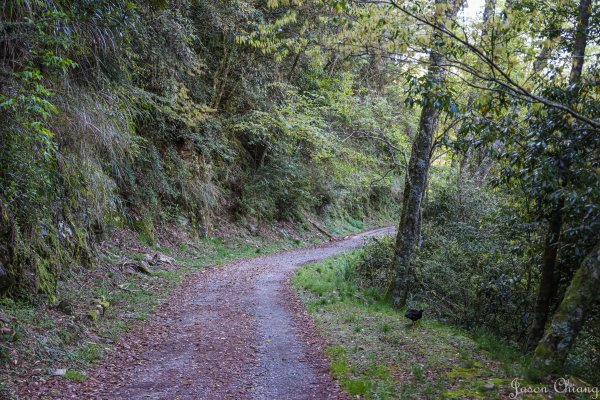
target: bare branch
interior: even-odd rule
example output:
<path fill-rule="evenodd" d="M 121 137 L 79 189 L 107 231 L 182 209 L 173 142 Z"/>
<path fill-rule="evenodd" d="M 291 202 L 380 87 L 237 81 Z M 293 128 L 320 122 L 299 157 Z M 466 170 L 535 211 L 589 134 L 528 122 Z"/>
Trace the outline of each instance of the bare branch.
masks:
<path fill-rule="evenodd" d="M 520 85 L 515 81 L 496 63 L 481 49 L 471 43 L 468 39 L 459 36 L 445 27 L 416 14 L 394 0 L 363 0 L 363 3 L 372 4 L 381 4 L 388 5 L 398 10 L 417 21 L 422 23 L 447 36 L 461 44 L 468 49 L 488 66 L 494 76 L 492 77 L 487 76 L 486 80 L 502 85 L 512 93 L 526 97 L 535 102 L 564 111 L 576 119 L 595 128 L 600 128 L 600 122 L 585 116 L 577 112 L 567 105 L 553 101 L 541 96 L 534 94 Z M 484 76 L 480 71 L 479 76 Z M 499 80 L 498 76 L 503 78 Z"/>

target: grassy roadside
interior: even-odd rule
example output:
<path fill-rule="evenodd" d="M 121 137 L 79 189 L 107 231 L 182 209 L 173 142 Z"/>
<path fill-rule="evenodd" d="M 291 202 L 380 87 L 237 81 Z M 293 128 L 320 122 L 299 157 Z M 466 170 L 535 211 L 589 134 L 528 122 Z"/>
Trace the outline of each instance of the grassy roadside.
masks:
<path fill-rule="evenodd" d="M 293 279 L 293 284 L 330 345 L 327 350 L 332 374 L 341 382 L 343 388 L 352 395 L 368 399 L 505 399 L 516 392 L 511 386 L 512 379 L 527 375 L 528 360 L 513 348 L 492 336 L 480 331 L 468 332 L 428 319 L 426 313 L 424 318 L 414 325 L 380 299 L 376 293 L 358 290 L 351 280 L 353 260 L 357 257 L 358 251 L 302 267 Z M 590 398 L 590 396 L 570 397 L 555 393 L 539 394 L 523 394 L 518 395 L 518 399 L 543 399 Z M 521 380 L 522 387 L 528 386 L 536 390 L 543 390 L 544 386 Z"/>
<path fill-rule="evenodd" d="M 222 237 L 192 240 L 179 238 L 157 241 L 163 245 L 149 243 L 132 231 L 124 238 L 109 242 L 102 247 L 97 264 L 92 270 L 81 270 L 63 278 L 54 304 L 21 302 L 10 299 L 0 299 L 0 317 L 5 330 L 0 333 L 0 399 L 18 399 L 15 388 L 25 383 L 42 381 L 52 374 L 58 374 L 68 380 L 77 381 L 86 380 L 86 370 L 103 359 L 104 355 L 127 329 L 150 318 L 155 308 L 191 273 L 207 266 L 222 264 L 230 261 L 323 242 L 326 238 L 307 227 L 287 225 L 265 228 L 253 235 L 238 227 L 229 227 L 229 232 Z M 150 268 L 150 274 L 137 273 L 123 268 L 124 263 L 140 261 L 155 253 L 164 256 L 173 262 Z M 341 235 L 366 229 L 371 225 L 351 220 L 344 222 L 336 221 L 334 227 L 326 227 Z"/>

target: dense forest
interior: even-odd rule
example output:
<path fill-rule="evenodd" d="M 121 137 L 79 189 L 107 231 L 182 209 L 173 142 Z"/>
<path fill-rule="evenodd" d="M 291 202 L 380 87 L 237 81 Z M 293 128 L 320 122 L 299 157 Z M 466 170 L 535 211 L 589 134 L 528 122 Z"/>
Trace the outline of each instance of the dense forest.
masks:
<path fill-rule="evenodd" d="M 0 15 L 0 276 L 0 364 L 10 360 L 17 323 L 2 312 L 18 302 L 42 310 L 61 305 L 63 283 L 96 268 L 106 255 L 101 244 L 128 230 L 148 246 L 158 245 L 163 227 L 180 230 L 199 241 L 218 236 L 224 224 L 254 234 L 261 228 L 283 222 L 322 234 L 337 221 L 378 221 L 397 226 L 395 237 L 373 241 L 362 251 L 354 279 L 396 309 L 423 308 L 428 317 L 465 330 L 482 329 L 527 355 L 530 380 L 567 372 L 599 386 L 600 338 L 600 7 L 594 0 L 486 0 L 469 4 L 462 0 L 316 0 L 122 1 L 3 0 Z"/>

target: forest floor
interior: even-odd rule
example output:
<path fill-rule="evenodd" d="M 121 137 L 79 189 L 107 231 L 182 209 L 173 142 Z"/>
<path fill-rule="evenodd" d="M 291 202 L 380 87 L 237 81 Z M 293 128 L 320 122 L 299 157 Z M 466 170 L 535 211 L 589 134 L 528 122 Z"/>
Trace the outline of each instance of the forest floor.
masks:
<path fill-rule="evenodd" d="M 20 392 L 21 398 L 181 399 L 247 399 L 346 398 L 329 374 L 329 364 L 323 350 L 326 345 L 318 334 L 313 322 L 289 285 L 290 277 L 298 267 L 349 251 L 361 245 L 364 238 L 389 232 L 392 228 L 380 228 L 322 245 L 236 261 L 225 265 L 202 269 L 186 276 L 182 285 L 167 298 L 145 322 L 135 326 L 119 339 L 106 359 L 80 379 L 75 376 L 56 376 L 22 385 Z"/>

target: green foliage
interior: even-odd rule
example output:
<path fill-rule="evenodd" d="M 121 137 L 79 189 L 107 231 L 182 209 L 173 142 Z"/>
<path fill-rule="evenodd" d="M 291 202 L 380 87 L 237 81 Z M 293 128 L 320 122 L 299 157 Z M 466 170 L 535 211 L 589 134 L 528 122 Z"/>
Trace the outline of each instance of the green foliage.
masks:
<path fill-rule="evenodd" d="M 517 339 L 528 326 L 528 318 L 534 299 L 531 289 L 532 271 L 528 266 L 529 260 L 515 246 L 513 238 L 524 233 L 512 226 L 509 211 L 502 199 L 495 194 L 477 189 L 442 187 L 430 200 L 425 211 L 428 221 L 423 227 L 424 240 L 420 255 L 419 277 L 422 287 L 422 299 L 433 303 L 435 312 L 442 317 L 465 326 L 485 326 L 496 333 Z"/>
<path fill-rule="evenodd" d="M 360 219 L 374 213 L 387 213 L 395 207 L 392 187 L 396 182 L 394 163 L 382 144 L 346 135 L 350 132 L 387 133 L 396 145 L 407 146 L 403 129 L 414 122 L 403 121 L 401 100 L 360 85 L 359 63 L 350 63 L 334 73 L 312 68 L 323 59 L 311 36 L 324 21 L 312 17 L 327 8 L 312 2 L 220 3 L 205 1 L 190 3 L 134 3 L 122 0 L 68 6 L 51 1 L 16 3 L 2 11 L 2 44 L 7 51 L 0 81 L 0 113 L 7 123 L 0 128 L 2 147 L 0 151 L 0 194 L 12 213 L 19 233 L 17 255 L 11 275 L 19 277 L 16 293 L 38 292 L 52 295 L 58 279 L 75 264 L 88 265 L 93 255 L 93 243 L 115 228 L 132 227 L 146 243 L 154 244 L 156 228 L 163 222 L 181 222 L 201 235 L 209 235 L 219 217 L 232 213 L 241 220 L 303 219 L 306 212 L 332 219 L 339 215 Z"/>
<path fill-rule="evenodd" d="M 371 239 L 362 249 L 359 257 L 355 265 L 352 278 L 357 284 L 361 288 L 365 289 L 374 288 L 378 290 L 382 296 L 386 293 L 392 278 L 392 269 L 394 253 L 393 239 L 390 235 L 379 239 Z"/>
<path fill-rule="evenodd" d="M 417 260 L 417 275 L 412 284 L 412 297 L 409 301 L 410 307 L 425 308 L 429 314 L 464 327 L 483 326 L 499 335 L 503 335 L 512 339 L 524 339 L 520 336 L 528 324 L 528 316 L 534 301 L 531 285 L 533 271 L 528 266 L 528 259 L 515 246 L 513 238 L 523 233 L 513 227 L 506 206 L 493 193 L 468 187 L 459 188 L 438 182 L 424 209 L 423 242 Z M 365 245 L 354 267 L 353 278 L 361 288 L 374 288 L 381 297 L 385 294 L 391 279 L 394 253 L 392 238 L 384 238 Z"/>
<path fill-rule="evenodd" d="M 352 265 L 348 258 L 342 257 L 338 257 L 325 261 L 315 268 L 305 268 L 300 271 L 294 276 L 293 281 L 294 285 L 300 286 L 316 294 L 320 297 L 320 301 L 326 303 L 331 303 L 343 298 L 351 298 L 356 290 L 355 284 L 348 279 L 352 271 Z"/>
<path fill-rule="evenodd" d="M 15 24 L 23 23 L 22 29 L 31 33 L 27 37 L 29 48 L 20 50 L 29 51 L 21 58 L 22 67 L 13 69 L 7 79 L 15 88 L 9 91 L 4 89 L 0 93 L 0 115 L 4 115 L 8 124 L 2 127 L 0 132 L 3 148 L 0 157 L 2 179 L 0 183 L 0 189 L 11 211 L 21 218 L 30 217 L 34 219 L 46 211 L 56 192 L 56 161 L 57 143 L 54 134 L 49 127 L 49 119 L 58 112 L 53 100 L 55 94 L 48 85 L 48 76 L 63 75 L 78 66 L 74 61 L 64 56 L 63 52 L 71 43 L 67 35 L 62 32 L 56 32 L 55 28 L 63 24 L 67 18 L 66 14 L 56 10 L 44 10 L 37 19 L 26 12 L 22 15 L 18 15 L 21 10 L 7 9 L 7 29 L 14 28 Z M 29 216 L 24 213 L 26 209 L 34 210 Z M 8 41 L 4 44 L 13 47 L 14 43 Z"/>
<path fill-rule="evenodd" d="M 392 160 L 381 154 L 381 150 L 378 146 L 359 147 L 359 143 L 339 147 L 339 138 L 349 132 L 365 132 L 375 135 L 382 131 L 392 136 L 394 141 L 403 140 L 401 130 L 404 124 L 391 120 L 390 115 L 393 104 L 385 98 L 375 96 L 359 99 L 362 93 L 354 91 L 352 75 L 333 78 L 316 75 L 306 75 L 306 80 L 300 88 L 281 85 L 272 86 L 273 94 L 282 99 L 273 104 L 271 112 L 254 112 L 245 116 L 234 125 L 234 130 L 250 153 L 252 167 L 256 170 L 239 202 L 241 214 L 253 213 L 268 219 L 298 217 L 304 210 L 332 214 L 341 208 L 350 210 L 360 217 L 370 210 L 383 210 L 392 206 L 393 198 L 390 187 L 393 183 L 394 174 L 387 176 L 381 171 L 391 168 Z"/>
<path fill-rule="evenodd" d="M 55 170 L 56 146 L 54 135 L 47 127 L 47 122 L 50 116 L 56 112 L 56 108 L 49 100 L 52 95 L 51 91 L 42 85 L 42 76 L 40 70 L 36 68 L 28 67 L 22 72 L 17 75 L 21 92 L 12 98 L 1 93 L 0 97 L 0 112 L 13 116 L 15 122 L 7 131 L 3 131 L 2 140 L 6 147 L 2 154 L 3 176 L 1 189 L 11 210 L 19 217 L 24 217 L 23 212 L 26 207 L 31 207 L 42 212 L 52 198 L 51 194 L 55 189 L 53 174 Z"/>

